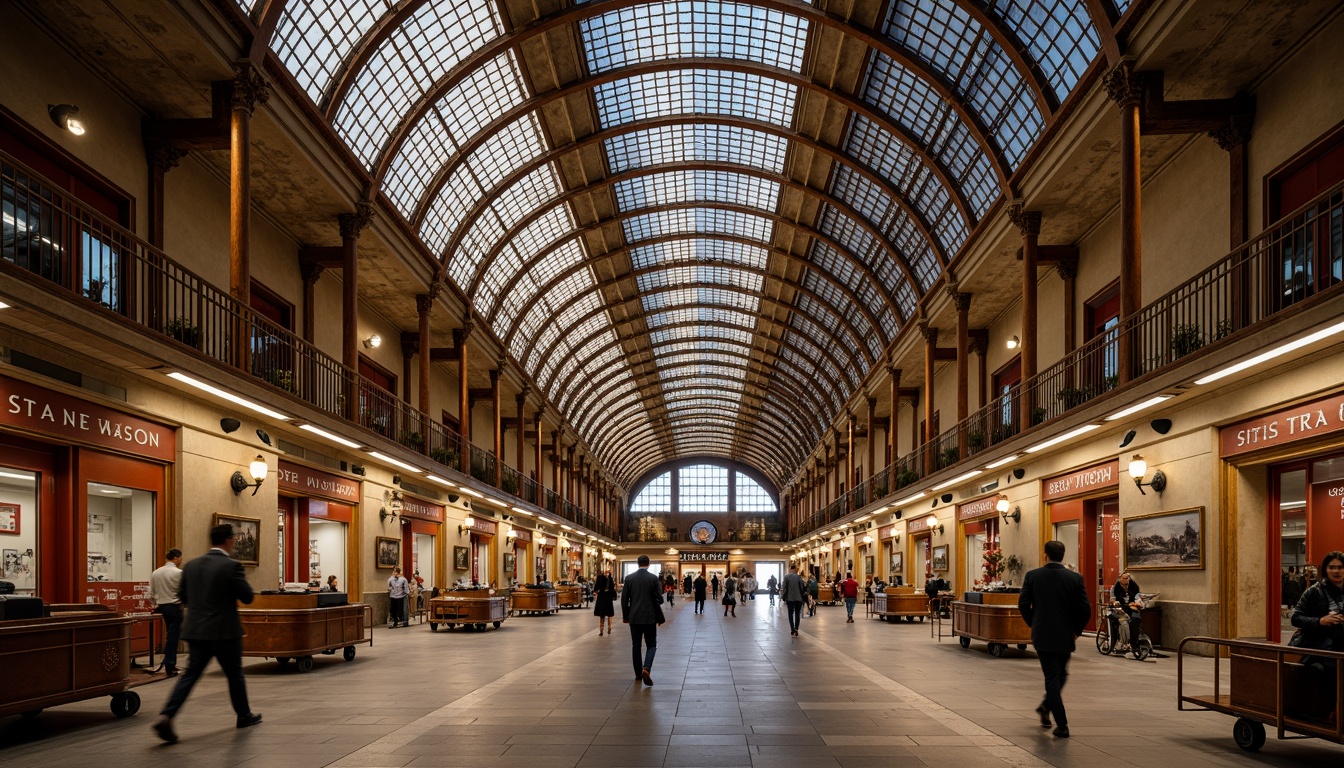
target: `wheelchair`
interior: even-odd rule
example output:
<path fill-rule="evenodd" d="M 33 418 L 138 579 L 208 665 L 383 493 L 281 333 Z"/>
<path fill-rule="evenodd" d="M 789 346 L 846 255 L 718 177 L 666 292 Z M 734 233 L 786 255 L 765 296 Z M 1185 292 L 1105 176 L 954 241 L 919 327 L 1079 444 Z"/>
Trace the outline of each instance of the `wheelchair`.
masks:
<path fill-rule="evenodd" d="M 1130 638 L 1130 617 L 1121 610 L 1106 603 L 1099 604 L 1098 628 L 1096 634 L 1096 646 L 1099 653 L 1106 655 L 1131 653 L 1134 659 L 1143 661 L 1153 654 L 1153 646 L 1150 639 L 1142 629 L 1141 614 L 1142 610 L 1151 606 L 1154 598 L 1139 595 L 1140 606 L 1137 624 L 1139 628 L 1139 638 Z M 1111 623 L 1114 619 L 1119 630 L 1118 637 L 1111 637 Z"/>

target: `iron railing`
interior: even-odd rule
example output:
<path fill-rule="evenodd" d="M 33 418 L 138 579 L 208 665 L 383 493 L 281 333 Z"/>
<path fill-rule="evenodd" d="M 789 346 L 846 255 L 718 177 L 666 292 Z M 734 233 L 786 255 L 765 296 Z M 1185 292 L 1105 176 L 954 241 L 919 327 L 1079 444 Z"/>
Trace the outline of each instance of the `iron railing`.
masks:
<path fill-rule="evenodd" d="M 67 300 L 87 302 L 204 357 L 203 364 L 212 362 L 243 372 L 319 410 L 407 448 L 444 467 L 463 472 L 524 501 L 536 504 L 536 482 L 520 483 L 517 471 L 505 468 L 496 483 L 494 453 L 463 442 L 463 438 L 295 334 L 262 317 L 245 304 L 100 213 L 88 207 L 9 155 L 0 151 L 0 261 L 68 292 Z M 601 519 L 567 502 L 554 505 L 553 513 L 610 538 L 612 531 Z"/>

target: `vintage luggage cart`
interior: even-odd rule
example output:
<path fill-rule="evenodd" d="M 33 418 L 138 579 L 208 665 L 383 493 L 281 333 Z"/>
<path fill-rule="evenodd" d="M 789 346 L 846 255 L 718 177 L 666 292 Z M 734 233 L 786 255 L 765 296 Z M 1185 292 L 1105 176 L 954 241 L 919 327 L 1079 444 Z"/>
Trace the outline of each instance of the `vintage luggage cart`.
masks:
<path fill-rule="evenodd" d="M 1269 643 L 1195 636 L 1182 639 L 1177 650 L 1177 678 L 1178 711 L 1214 711 L 1234 716 L 1233 737 L 1238 747 L 1254 753 L 1266 743 L 1266 724 L 1274 728 L 1278 739 L 1316 737 L 1344 745 L 1344 721 L 1340 716 L 1344 711 L 1344 652 L 1306 650 L 1307 654 L 1320 659 L 1335 659 L 1335 670 L 1324 675 L 1303 664 L 1304 649 Z M 1187 694 L 1184 676 L 1187 643 L 1213 645 L 1213 690 L 1199 695 Z"/>
<path fill-rule="evenodd" d="M 560 585 L 555 588 L 558 599 L 558 606 L 561 608 L 581 608 L 583 605 L 583 588 L 579 585 Z"/>
<path fill-rule="evenodd" d="M 1019 595 L 1015 593 L 970 592 L 965 594 L 966 600 L 951 602 L 952 634 L 958 637 L 962 648 L 969 648 L 971 640 L 987 642 L 990 655 L 1001 657 L 1009 645 L 1014 645 L 1024 652 L 1031 641 L 1031 629 L 1022 618 L 1017 606 Z"/>
<path fill-rule="evenodd" d="M 558 589 L 514 588 L 509 595 L 511 614 L 522 615 L 526 614 L 535 615 L 544 615 L 557 613 L 560 605 L 560 593 Z"/>
<path fill-rule="evenodd" d="M 908 586 L 888 587 L 882 591 L 874 594 L 872 613 L 882 620 L 894 622 L 903 618 L 908 622 L 913 622 L 917 616 L 922 622 L 929 614 L 929 600 L 926 594 Z"/>
<path fill-rule="evenodd" d="M 440 596 L 429 601 L 429 622 L 432 631 L 437 631 L 440 624 L 444 624 L 450 630 L 459 625 L 483 631 L 489 624 L 498 629 L 508 616 L 510 598 L 502 596 L 463 597 L 455 596 Z"/>
<path fill-rule="evenodd" d="M 244 628 L 244 656 L 274 658 L 283 665 L 294 659 L 298 671 L 305 672 L 312 670 L 314 654 L 332 654 L 341 649 L 346 661 L 353 661 L 356 655 L 355 645 L 372 643 L 372 607 L 365 604 L 346 604 L 344 595 L 339 593 L 286 593 L 257 595 L 252 604 L 238 611 Z M 322 605 L 327 601 L 340 602 L 334 605 Z"/>
<path fill-rule="evenodd" d="M 53 617 L 0 621 L 0 669 L 4 669 L 4 684 L 0 686 L 0 716 L 15 714 L 33 717 L 45 708 L 106 695 L 111 696 L 111 712 L 119 718 L 132 716 L 140 709 L 140 696 L 131 689 L 131 627 L 136 619 L 108 612 L 69 613 Z"/>

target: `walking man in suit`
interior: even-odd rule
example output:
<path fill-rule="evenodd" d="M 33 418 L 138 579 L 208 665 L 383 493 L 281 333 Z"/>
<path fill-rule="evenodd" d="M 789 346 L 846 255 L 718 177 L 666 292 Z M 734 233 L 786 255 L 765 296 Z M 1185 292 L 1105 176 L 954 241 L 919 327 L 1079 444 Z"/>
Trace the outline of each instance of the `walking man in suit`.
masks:
<path fill-rule="evenodd" d="M 791 564 L 789 573 L 784 576 L 780 591 L 781 597 L 787 608 L 791 636 L 797 636 L 806 589 L 798 573 L 796 564 Z"/>
<path fill-rule="evenodd" d="M 645 686 L 653 686 L 650 671 L 656 651 L 657 641 L 657 627 L 664 622 L 660 606 L 663 601 L 661 583 L 658 577 L 648 572 L 650 558 L 642 554 L 638 559 L 638 570 L 625 577 L 621 597 L 623 623 L 629 624 L 632 642 L 632 657 L 636 681 L 642 681 Z M 647 648 L 641 662 L 641 640 Z"/>
<path fill-rule="evenodd" d="M 1067 679 L 1067 668 L 1071 654 L 1075 649 L 1075 638 L 1080 636 L 1090 617 L 1091 610 L 1082 575 L 1065 568 L 1061 562 L 1065 553 L 1064 543 L 1049 540 L 1043 547 L 1049 562 L 1045 566 L 1031 570 L 1026 574 L 1019 600 L 1019 610 L 1026 623 L 1030 625 L 1033 645 L 1038 655 L 1044 678 L 1045 698 L 1037 710 L 1042 727 L 1050 727 L 1053 714 L 1055 727 L 1053 732 L 1056 737 L 1067 739 L 1070 735 L 1061 691 Z"/>
<path fill-rule="evenodd" d="M 242 668 L 242 640 L 244 632 L 238 613 L 237 603 L 251 604 L 254 594 L 246 578 L 242 564 L 231 557 L 235 542 L 231 524 L 221 524 L 210 529 L 211 550 L 189 562 L 183 570 L 178 597 L 187 610 L 182 635 L 189 645 L 188 666 L 178 681 L 153 728 L 160 738 L 169 743 L 178 741 L 172 721 L 212 657 L 216 659 L 226 675 L 231 703 L 237 717 L 236 726 L 241 729 L 260 723 L 262 716 L 250 711 Z"/>

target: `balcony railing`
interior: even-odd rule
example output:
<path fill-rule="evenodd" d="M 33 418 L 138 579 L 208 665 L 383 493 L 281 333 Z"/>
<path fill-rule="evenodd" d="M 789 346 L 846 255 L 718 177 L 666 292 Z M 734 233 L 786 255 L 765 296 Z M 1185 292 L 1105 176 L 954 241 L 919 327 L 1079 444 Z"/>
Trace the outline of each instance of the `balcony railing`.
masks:
<path fill-rule="evenodd" d="M 401 445 L 449 469 L 461 470 L 464 451 L 470 459 L 470 475 L 494 487 L 496 456 L 474 445 L 465 445 L 461 436 L 432 420 L 386 390 L 284 328 L 278 326 L 103 215 L 91 209 L 7 154 L 0 153 L 0 260 L 69 293 L 69 301 L 81 301 L 118 316 L 221 365 L 243 372 L 317 409 Z M 612 528 L 573 504 L 561 503 L 552 512 L 610 538 Z M 520 483 L 517 471 L 503 468 L 498 489 L 525 501 L 536 503 L 536 483 Z"/>
<path fill-rule="evenodd" d="M 891 464 L 840 498 L 791 526 L 790 539 L 799 538 L 923 478 L 927 474 L 951 467 L 982 451 L 1117 391 L 1124 372 L 1132 383 L 1168 369 L 1187 356 L 1242 339 L 1261 324 L 1291 307 L 1336 298 L 1344 291 L 1344 184 L 1337 185 L 1269 227 L 1266 231 L 1148 305 L 1109 332 L 1093 338 L 1056 363 Z M 1129 349 L 1128 361 L 1121 356 L 1125 345 Z"/>

